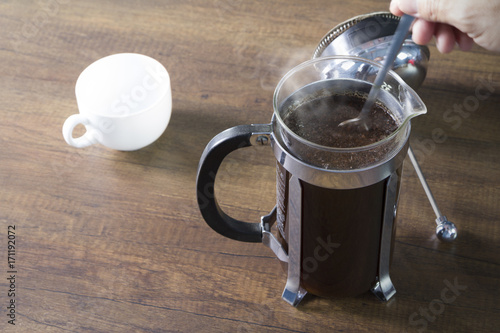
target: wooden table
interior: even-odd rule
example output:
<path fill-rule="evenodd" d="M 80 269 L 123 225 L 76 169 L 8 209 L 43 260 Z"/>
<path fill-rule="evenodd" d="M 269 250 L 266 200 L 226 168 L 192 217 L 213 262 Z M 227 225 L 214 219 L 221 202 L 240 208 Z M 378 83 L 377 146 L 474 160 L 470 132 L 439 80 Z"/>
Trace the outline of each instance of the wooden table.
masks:
<path fill-rule="evenodd" d="M 310 297 L 295 309 L 280 299 L 286 277 L 272 251 L 260 244 L 237 242 L 220 236 L 206 225 L 199 212 L 194 193 L 198 159 L 209 140 L 224 129 L 241 124 L 270 122 L 274 87 L 285 72 L 311 56 L 318 42 L 334 25 L 359 14 L 388 9 L 387 1 L 250 1 L 244 0 L 192 1 L 127 0 L 81 1 L 56 0 L 38 1 L 3 0 L 0 5 L 0 99 L 2 103 L 0 117 L 0 332 L 331 332 L 499 332 L 500 322 L 500 163 L 499 152 L 500 56 L 477 48 L 467 53 L 439 54 L 432 44 L 428 76 L 419 92 L 429 109 L 428 114 L 413 120 L 412 143 L 441 210 L 459 227 L 459 237 L 453 244 L 440 243 L 434 235 L 434 215 L 415 173 L 406 161 L 391 276 L 398 292 L 392 300 L 383 304 L 370 293 L 354 298 L 330 300 Z M 146 54 L 162 62 L 172 77 L 173 115 L 165 134 L 155 143 L 136 152 L 120 152 L 96 145 L 81 150 L 68 146 L 62 138 L 61 127 L 67 116 L 78 112 L 73 88 L 81 70 L 99 58 L 124 51 Z M 229 155 L 222 166 L 216 189 L 223 209 L 237 218 L 255 222 L 275 205 L 275 168 L 271 149 L 248 148 Z M 8 323 L 12 312 L 11 300 L 15 301 L 15 326 Z M 15 238 L 15 252 L 8 253 L 8 237 Z M 15 267 L 8 268 L 8 257 L 15 257 Z M 489 82 L 490 93 L 485 97 L 484 82 Z M 460 286 L 451 295 L 449 284 Z"/>

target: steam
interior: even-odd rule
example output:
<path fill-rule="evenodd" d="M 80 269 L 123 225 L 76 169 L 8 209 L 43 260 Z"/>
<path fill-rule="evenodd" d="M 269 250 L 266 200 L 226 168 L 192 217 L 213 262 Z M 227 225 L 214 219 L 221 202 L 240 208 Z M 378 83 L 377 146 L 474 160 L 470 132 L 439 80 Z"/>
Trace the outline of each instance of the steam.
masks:
<path fill-rule="evenodd" d="M 281 78 L 290 70 L 294 67 L 305 61 L 310 60 L 316 47 L 316 43 L 298 48 L 289 46 L 294 44 L 293 35 L 287 35 L 280 27 L 275 31 L 263 31 L 259 29 L 259 24 L 251 16 L 241 22 L 241 26 L 238 30 L 233 32 L 233 45 L 232 54 L 236 57 L 239 75 L 245 79 L 252 80 L 259 80 L 261 88 L 267 91 L 273 91 Z M 215 7 L 220 20 L 233 19 L 241 14 L 241 8 L 243 8 L 243 0 L 217 0 Z M 263 35 L 272 35 L 277 38 L 267 39 L 257 39 Z"/>
<path fill-rule="evenodd" d="M 235 53 L 239 63 L 247 65 L 246 70 L 240 71 L 240 75 L 249 80 L 259 80 L 261 88 L 266 91 L 273 91 L 281 78 L 290 70 L 301 63 L 310 59 L 312 54 L 313 47 L 295 48 L 296 49 L 286 48 L 279 49 L 274 47 L 268 51 L 256 51 L 256 47 L 251 46 L 241 46 L 235 49 Z"/>

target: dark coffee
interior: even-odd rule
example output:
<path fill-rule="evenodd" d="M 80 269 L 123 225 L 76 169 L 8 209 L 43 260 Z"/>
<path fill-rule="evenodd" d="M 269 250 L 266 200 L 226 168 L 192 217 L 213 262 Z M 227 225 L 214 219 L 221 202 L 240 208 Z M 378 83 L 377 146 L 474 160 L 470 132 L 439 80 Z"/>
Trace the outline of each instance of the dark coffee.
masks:
<path fill-rule="evenodd" d="M 301 262 L 301 286 L 312 294 L 324 297 L 335 297 L 356 296 L 371 289 L 376 283 L 380 245 L 380 239 L 384 210 L 387 178 L 372 185 L 356 189 L 330 189 L 316 186 L 301 180 L 302 192 L 302 239 Z M 289 191 L 288 183 L 291 175 L 281 164 L 277 163 L 278 203 L 278 212 L 277 223 L 279 231 L 278 237 L 284 248 L 288 249 L 287 237 L 288 233 L 288 226 L 287 215 Z M 401 170 L 397 172 L 398 182 L 398 189 Z"/>
<path fill-rule="evenodd" d="M 373 185 L 357 189 L 340 190 L 328 189 L 302 182 L 303 189 L 302 234 L 302 257 L 301 284 L 305 289 L 314 294 L 327 297 L 344 296 L 355 296 L 369 290 L 375 285 L 377 273 L 386 181 L 382 181 Z"/>
<path fill-rule="evenodd" d="M 370 112 L 369 117 L 369 129 L 367 130 L 361 126 L 353 124 L 339 126 L 340 122 L 357 117 L 365 102 L 366 98 L 356 93 L 346 93 L 344 94 L 334 94 L 302 102 L 292 110 L 288 111 L 283 120 L 289 129 L 308 141 L 324 146 L 336 148 L 348 148 L 365 146 L 380 141 L 395 131 L 398 127 L 395 121 L 385 106 L 379 102 L 375 103 Z"/>
<path fill-rule="evenodd" d="M 302 225 L 301 274 L 301 286 L 312 294 L 327 297 L 355 296 L 371 289 L 377 281 L 381 234 L 386 195 L 387 178 L 369 186 L 352 189 L 332 189 L 313 185 L 301 180 L 302 202 L 301 221 Z M 397 124 L 384 104 L 378 101 L 371 111 L 371 123 L 368 131 L 358 126 L 337 126 L 340 122 L 356 117 L 362 109 L 365 99 L 361 93 L 326 94 L 322 93 L 319 98 L 310 98 L 310 93 L 302 102 L 298 99 L 286 101 L 283 105 L 288 110 L 282 110 L 284 115 L 283 120 L 287 127 L 302 138 L 319 145 L 337 148 L 348 148 L 365 146 L 382 140 L 397 129 Z M 320 166 L 326 169 L 332 162 L 337 167 L 347 170 L 354 168 L 369 159 L 369 163 L 376 162 L 386 156 L 389 148 L 376 149 L 369 154 L 359 153 L 351 154 L 324 152 L 293 144 L 288 147 L 292 153 L 308 162 L 321 160 Z M 277 224 L 281 243 L 287 250 L 289 181 L 292 175 L 278 161 L 277 166 Z M 397 173 L 399 187 L 400 168 Z"/>
<path fill-rule="evenodd" d="M 282 103 L 280 110 L 281 118 L 289 130 L 308 142 L 319 145 L 319 148 L 311 148 L 309 144 L 300 142 L 290 136 L 286 130 L 282 131 L 283 138 L 288 147 L 290 153 L 309 164 L 326 169 L 349 170 L 363 168 L 381 161 L 391 153 L 393 141 L 386 141 L 380 144 L 372 145 L 382 141 L 396 131 L 399 125 L 390 112 L 388 107 L 379 100 L 373 105 L 368 118 L 368 131 L 362 126 L 354 124 L 339 126 L 340 123 L 358 116 L 365 102 L 367 94 L 363 92 L 364 86 L 360 86 L 361 92 L 350 90 L 343 90 L 339 93 L 334 92 L 341 83 L 330 83 L 334 88 L 322 83 L 318 83 L 305 88 L 292 95 Z M 371 145 L 368 149 L 352 153 L 347 149 L 365 147 Z M 344 150 L 335 154 L 331 153 L 330 148 Z M 387 93 L 381 91 L 382 96 L 387 99 Z M 317 86 L 317 91 L 307 94 Z"/>

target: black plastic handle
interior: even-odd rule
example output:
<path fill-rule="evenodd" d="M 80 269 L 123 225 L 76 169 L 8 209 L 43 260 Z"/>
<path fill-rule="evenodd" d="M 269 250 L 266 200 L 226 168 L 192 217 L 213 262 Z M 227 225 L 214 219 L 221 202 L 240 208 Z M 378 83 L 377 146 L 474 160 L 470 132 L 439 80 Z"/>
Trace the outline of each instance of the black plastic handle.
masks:
<path fill-rule="evenodd" d="M 255 125 L 242 125 L 231 128 L 224 131 L 215 136 L 208 144 L 201 157 L 198 169 L 197 178 L 197 198 L 199 207 L 202 215 L 208 225 L 217 232 L 222 235 L 229 238 L 241 241 L 250 242 L 262 242 L 262 233 L 260 223 L 251 223 L 239 221 L 231 217 L 224 213 L 218 204 L 214 191 L 215 180 L 217 172 L 224 158 L 233 151 L 241 148 L 256 145 L 266 145 L 270 142 L 271 124 L 257 124 Z"/>

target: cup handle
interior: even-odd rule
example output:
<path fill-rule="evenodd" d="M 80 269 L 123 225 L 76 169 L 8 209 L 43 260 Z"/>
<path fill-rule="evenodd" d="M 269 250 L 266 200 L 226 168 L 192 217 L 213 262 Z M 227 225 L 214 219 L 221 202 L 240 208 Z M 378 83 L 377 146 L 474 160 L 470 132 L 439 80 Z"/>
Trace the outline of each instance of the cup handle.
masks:
<path fill-rule="evenodd" d="M 237 240 L 247 242 L 262 242 L 262 229 L 260 223 L 250 223 L 239 221 L 231 217 L 224 213 L 218 204 L 214 191 L 216 174 L 224 158 L 233 151 L 241 148 L 256 145 L 269 145 L 271 138 L 271 133 L 272 129 L 271 124 L 257 124 L 253 125 L 242 125 L 231 128 L 224 131 L 215 136 L 207 145 L 201 157 L 197 174 L 197 200 L 202 215 L 209 226 L 218 233 L 226 237 Z"/>
<path fill-rule="evenodd" d="M 68 144 L 77 148 L 83 148 L 89 146 L 93 144 L 98 143 L 97 135 L 97 131 L 89 126 L 91 121 L 84 115 L 80 114 L 74 114 L 67 118 L 63 125 L 62 132 L 63 136 L 65 140 Z M 85 126 L 87 130 L 83 136 L 77 138 L 73 138 L 73 131 L 75 127 L 80 124 Z"/>

